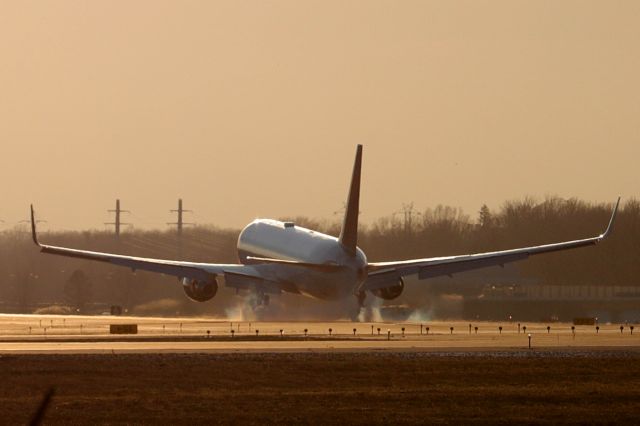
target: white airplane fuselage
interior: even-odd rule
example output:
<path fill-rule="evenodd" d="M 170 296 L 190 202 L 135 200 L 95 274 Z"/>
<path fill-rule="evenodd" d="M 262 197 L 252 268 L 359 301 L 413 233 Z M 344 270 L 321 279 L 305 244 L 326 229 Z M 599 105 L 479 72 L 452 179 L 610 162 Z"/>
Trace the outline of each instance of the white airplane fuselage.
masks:
<path fill-rule="evenodd" d="M 275 259 L 320 265 L 337 266 L 326 270 L 305 267 L 273 268 L 272 280 L 286 283 L 288 292 L 297 293 L 324 300 L 337 300 L 354 295 L 358 287 L 366 278 L 367 259 L 363 251 L 357 247 L 355 257 L 349 254 L 338 238 L 292 224 L 294 223 L 267 219 L 257 219 L 245 227 L 239 235 L 237 246 L 239 261 L 243 264 L 255 264 L 261 262 L 250 257 Z"/>

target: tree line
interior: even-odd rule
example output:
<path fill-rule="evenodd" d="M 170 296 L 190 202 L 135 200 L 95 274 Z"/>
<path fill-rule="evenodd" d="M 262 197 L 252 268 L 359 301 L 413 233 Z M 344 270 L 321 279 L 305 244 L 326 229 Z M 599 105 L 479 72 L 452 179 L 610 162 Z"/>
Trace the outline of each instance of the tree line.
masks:
<path fill-rule="evenodd" d="M 483 252 L 576 239 L 598 235 L 606 228 L 613 205 L 550 197 L 543 200 L 530 198 L 508 201 L 494 211 L 483 205 L 476 214 L 470 215 L 457 208 L 442 206 L 402 215 L 388 215 L 360 227 L 359 244 L 371 261 L 393 260 Z M 126 309 L 141 308 L 145 305 L 161 299 L 166 301 L 168 308 L 183 313 L 222 313 L 233 302 L 234 292 L 221 290 L 211 303 L 198 304 L 187 300 L 175 278 L 141 271 L 134 273 L 126 269 L 102 263 L 41 254 L 31 240 L 30 231 L 26 224 L 0 233 L 0 309 L 31 313 L 37 305 L 56 304 L 69 306 L 81 313 L 95 310 L 96 304 L 122 306 Z M 515 284 L 534 281 L 545 284 L 566 285 L 637 285 L 640 274 L 640 201 L 630 198 L 621 205 L 611 238 L 598 246 L 538 256 L 517 264 L 518 275 L 508 277 Z M 199 262 L 233 263 L 237 261 L 236 246 L 239 230 L 218 228 L 214 226 L 198 226 L 183 230 L 181 239 L 174 230 L 132 231 L 122 233 L 118 239 L 109 231 L 59 232 L 43 233 L 40 238 L 48 244 L 156 258 L 189 260 Z M 281 218 L 294 221 L 298 225 L 338 236 L 340 222 L 301 217 Z M 466 291 L 451 285 L 441 291 L 462 292 Z"/>

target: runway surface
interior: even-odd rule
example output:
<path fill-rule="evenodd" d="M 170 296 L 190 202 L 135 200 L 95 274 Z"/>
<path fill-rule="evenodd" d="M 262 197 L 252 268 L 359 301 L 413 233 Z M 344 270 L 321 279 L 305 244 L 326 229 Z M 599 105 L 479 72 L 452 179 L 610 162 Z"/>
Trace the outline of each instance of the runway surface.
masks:
<path fill-rule="evenodd" d="M 161 318 L 94 316 L 18 315 L 0 315 L 0 354 L 21 353 L 109 353 L 274 352 L 323 352 L 330 351 L 353 352 L 404 351 L 517 351 L 528 349 L 530 333 L 532 349 L 549 351 L 558 350 L 611 350 L 640 351 L 640 330 L 632 330 L 630 324 L 600 324 L 598 330 L 593 326 L 576 326 L 566 323 L 528 323 L 506 322 L 500 323 L 486 322 L 470 323 L 461 321 L 412 323 L 296 322 L 239 322 L 202 318 Z M 110 324 L 137 324 L 138 335 L 111 335 L 109 329 Z"/>
<path fill-rule="evenodd" d="M 48 424 L 213 424 L 471 424 L 476 423 L 523 424 L 594 423 L 633 424 L 640 409 L 640 336 L 627 325 L 602 324 L 597 332 L 594 326 L 577 326 L 573 331 L 570 324 L 535 324 L 513 323 L 473 323 L 463 322 L 393 323 L 307 322 L 234 322 L 203 318 L 167 318 L 0 315 L 0 371 L 5 383 L 0 388 L 0 414 L 6 424 L 26 424 L 45 393 L 56 390 L 44 421 Z M 110 324 L 138 324 L 137 335 L 110 335 Z M 530 332 L 533 349 L 527 347 Z"/>

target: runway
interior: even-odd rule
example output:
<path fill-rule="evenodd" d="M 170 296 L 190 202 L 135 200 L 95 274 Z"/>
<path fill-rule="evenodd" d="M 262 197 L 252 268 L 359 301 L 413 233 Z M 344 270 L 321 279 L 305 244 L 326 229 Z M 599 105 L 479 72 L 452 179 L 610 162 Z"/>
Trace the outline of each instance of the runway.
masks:
<path fill-rule="evenodd" d="M 509 323 L 471 323 L 463 322 L 393 323 L 309 322 L 233 322 L 209 318 L 167 318 L 0 315 L 0 375 L 5 379 L 0 391 L 0 411 L 6 424 L 25 424 L 47 390 L 57 390 L 45 421 L 51 424 L 125 423 L 130 424 L 198 424 L 214 422 L 224 424 L 352 424 L 417 424 L 446 423 L 463 424 L 498 419 L 501 424 L 574 422 L 582 418 L 594 423 L 633 424 L 640 409 L 640 338 L 628 325 L 604 324 L 596 331 L 594 326 L 577 326 L 573 331 L 570 324 L 525 324 Z M 109 324 L 138 324 L 138 335 L 109 335 Z M 532 334 L 532 349 L 528 348 L 528 334 Z"/>
<path fill-rule="evenodd" d="M 640 330 L 632 331 L 632 325 L 606 324 L 596 326 L 576 326 L 566 323 L 544 323 L 490 322 L 473 323 L 458 321 L 383 323 L 324 322 L 238 322 L 209 318 L 159 318 L 135 317 L 31 315 L 0 315 L 0 354 L 37 353 L 45 354 L 122 353 L 204 353 L 314 352 L 449 351 L 509 351 L 529 349 L 529 335 L 531 335 L 531 350 L 611 350 L 640 351 Z M 111 335 L 109 329 L 110 324 L 137 324 L 138 333 L 134 335 Z"/>

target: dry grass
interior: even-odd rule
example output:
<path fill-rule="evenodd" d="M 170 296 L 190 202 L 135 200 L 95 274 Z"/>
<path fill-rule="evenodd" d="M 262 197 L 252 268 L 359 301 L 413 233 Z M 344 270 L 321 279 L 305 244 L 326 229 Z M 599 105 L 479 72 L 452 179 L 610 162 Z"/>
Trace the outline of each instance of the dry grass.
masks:
<path fill-rule="evenodd" d="M 48 424 L 73 423 L 235 423 L 250 424 L 273 423 L 319 424 L 446 423 L 634 423 L 640 411 L 640 361 L 637 354 L 621 352 L 597 353 L 587 356 L 576 353 L 538 355 L 516 352 L 491 354 L 361 353 L 288 354 L 128 355 L 90 355 L 0 356 L 2 422 L 12 424 L 25 423 L 47 387 L 55 384 L 57 391 L 46 417 Z"/>

